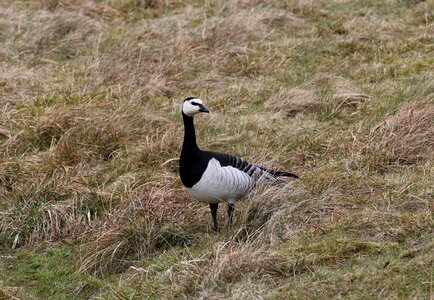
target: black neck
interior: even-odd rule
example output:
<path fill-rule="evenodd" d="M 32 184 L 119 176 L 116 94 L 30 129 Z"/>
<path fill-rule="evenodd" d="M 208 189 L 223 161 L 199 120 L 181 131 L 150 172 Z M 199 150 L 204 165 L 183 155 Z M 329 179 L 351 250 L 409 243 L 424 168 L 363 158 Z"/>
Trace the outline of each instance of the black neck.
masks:
<path fill-rule="evenodd" d="M 197 183 L 201 179 L 202 175 L 207 167 L 209 159 L 203 159 L 203 152 L 198 147 L 196 142 L 195 127 L 194 129 L 193 117 L 188 116 L 183 113 L 184 128 L 185 130 L 184 140 L 179 163 L 179 167 L 180 177 L 182 182 L 186 187 L 190 188 Z"/>
<path fill-rule="evenodd" d="M 198 148 L 196 141 L 195 128 L 194 129 L 193 117 L 190 117 L 182 113 L 184 123 L 185 135 L 184 134 L 183 150 L 197 150 Z"/>

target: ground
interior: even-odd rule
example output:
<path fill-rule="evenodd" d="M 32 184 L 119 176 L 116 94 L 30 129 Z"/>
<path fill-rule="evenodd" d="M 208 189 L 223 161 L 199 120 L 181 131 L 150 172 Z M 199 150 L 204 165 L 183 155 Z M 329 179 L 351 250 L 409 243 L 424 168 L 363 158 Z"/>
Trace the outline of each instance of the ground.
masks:
<path fill-rule="evenodd" d="M 433 231 L 434 191 L 434 92 L 433 1 L 401 0 L 372 1 L 254 0 L 201 1 L 125 0 L 47 0 L 27 1 L 2 0 L 0 10 L 0 299 L 169 299 L 173 298 L 204 299 L 433 299 L 434 236 Z M 204 149 L 231 153 L 268 167 L 294 172 L 302 178 L 280 187 L 263 183 L 246 199 L 236 205 L 234 225 L 214 234 L 208 207 L 189 198 L 178 177 L 178 161 L 183 135 L 180 107 L 183 98 L 194 95 L 203 99 L 211 114 L 196 117 L 198 144 Z M 219 218 L 222 226 L 226 219 L 225 207 L 220 205 Z"/>

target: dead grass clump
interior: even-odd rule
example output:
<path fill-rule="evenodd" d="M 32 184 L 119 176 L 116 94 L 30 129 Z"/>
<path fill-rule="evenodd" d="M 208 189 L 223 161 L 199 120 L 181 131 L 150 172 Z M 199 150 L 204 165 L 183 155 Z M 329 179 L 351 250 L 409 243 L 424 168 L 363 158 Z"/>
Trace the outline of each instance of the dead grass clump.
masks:
<path fill-rule="evenodd" d="M 434 147 L 434 127 L 433 123 L 434 115 L 434 109 L 433 100 L 428 98 L 423 100 L 417 99 L 403 105 L 395 115 L 385 117 L 382 121 L 372 128 L 365 136 L 361 136 L 354 141 L 353 147 L 361 153 L 363 164 L 374 170 L 385 171 L 389 166 L 393 165 L 412 164 L 422 160 L 433 160 L 433 155 L 432 150 Z"/>
<path fill-rule="evenodd" d="M 72 174 L 59 170 L 50 175 L 46 174 L 44 170 L 36 171 L 28 168 L 36 169 L 34 165 L 30 165 L 19 170 L 15 170 L 22 173 L 27 171 L 27 176 L 23 175 L 16 177 L 13 181 L 8 184 L 1 178 L 2 183 L 8 187 L 2 193 L 3 200 L 10 205 L 4 210 L 0 225 L 1 232 L 6 232 L 13 248 L 43 240 L 50 241 L 65 238 L 82 231 L 87 221 L 87 217 L 84 207 L 88 207 L 89 202 L 103 200 L 97 194 L 85 193 L 82 189 L 71 186 Z M 33 174 L 28 174 L 33 171 Z"/>
<path fill-rule="evenodd" d="M 143 97 L 152 97 L 164 95 L 170 95 L 175 87 L 177 81 L 184 73 L 182 66 L 174 62 L 180 58 L 181 53 L 175 53 L 151 42 L 150 45 L 139 45 L 134 42 L 128 41 L 122 45 L 116 47 L 116 49 L 111 49 L 110 54 L 103 54 L 94 62 L 90 62 L 89 71 L 92 77 L 98 80 L 88 83 L 88 87 L 96 91 L 98 86 L 103 85 L 120 88 L 122 93 L 126 93 L 132 96 L 133 99 L 138 100 L 143 99 Z M 154 60 L 157 54 L 161 56 L 161 60 Z M 160 49 L 161 53 L 154 53 L 156 48 Z M 131 94 L 131 90 L 135 92 Z"/>
<path fill-rule="evenodd" d="M 432 216 L 432 208 L 429 204 L 429 200 L 430 195 L 425 195 L 423 207 L 417 211 L 405 210 L 400 209 L 402 206 L 413 201 L 411 197 L 406 197 L 402 199 L 395 199 L 388 211 L 381 209 L 366 208 L 358 213 L 358 217 L 345 224 L 345 226 L 352 229 L 356 232 L 360 232 L 363 227 L 364 234 L 368 234 L 376 240 L 391 241 L 405 245 L 413 238 L 417 236 L 429 236 L 432 232 L 433 221 Z"/>
<path fill-rule="evenodd" d="M 282 89 L 276 94 L 271 97 L 265 104 L 266 108 L 275 111 L 285 111 L 288 116 L 294 116 L 300 112 L 311 112 L 319 108 L 321 103 L 316 97 L 314 91 L 302 88 L 293 88 L 291 89 Z"/>
<path fill-rule="evenodd" d="M 264 9 L 266 8 L 273 7 L 278 9 L 282 9 L 289 10 L 293 13 L 300 14 L 304 14 L 306 15 L 313 12 L 317 7 L 315 0 L 298 0 L 284 1 L 262 0 L 238 0 L 229 2 L 238 8 L 250 9 L 254 8 L 256 9 L 260 8 Z"/>
<path fill-rule="evenodd" d="M 264 189 L 258 189 L 247 202 L 245 207 L 241 209 L 241 214 L 239 228 L 233 235 L 234 240 L 242 242 L 257 243 L 261 245 L 276 245 L 282 242 L 294 239 L 300 236 L 315 234 L 327 231 L 337 223 L 346 218 L 349 214 L 346 203 L 339 192 L 337 187 L 331 187 L 320 192 L 322 193 L 315 194 L 311 192 L 305 187 L 301 187 L 302 182 L 297 181 L 282 187 L 267 187 Z M 338 200 L 334 200 L 331 195 L 333 195 Z"/>
<path fill-rule="evenodd" d="M 127 105 L 119 108 L 116 111 L 95 109 L 93 114 L 78 114 L 76 117 L 76 126 L 72 127 L 62 135 L 57 147 L 53 149 L 56 157 L 61 160 L 70 157 L 72 158 L 64 161 L 76 162 L 80 156 L 86 160 L 95 158 L 105 160 L 111 160 L 116 154 L 125 149 L 129 145 L 136 143 L 141 139 L 145 139 L 158 129 L 157 128 L 168 121 L 164 118 L 150 115 L 145 112 L 140 112 Z M 75 153 L 81 155 L 75 157 L 70 155 Z"/>
<path fill-rule="evenodd" d="M 271 9 L 252 10 L 241 10 L 232 14 L 225 18 L 215 17 L 204 23 L 202 38 L 213 48 L 228 48 L 237 46 L 249 48 L 251 43 L 255 43 L 263 40 L 269 37 L 272 31 L 272 28 L 277 26 L 288 30 L 296 28 L 302 24 L 303 20 L 284 10 Z"/>
<path fill-rule="evenodd" d="M 187 228 L 179 223 L 173 223 L 160 224 L 153 221 L 144 220 L 143 216 L 137 215 L 134 220 L 127 220 L 125 224 L 120 223 L 107 225 L 106 229 L 92 233 L 94 240 L 84 245 L 82 249 L 83 257 L 78 270 L 80 272 L 86 272 L 93 271 L 97 272 L 112 271 L 121 271 L 128 267 L 133 261 L 158 254 L 167 249 L 173 247 L 186 247 L 192 243 L 192 237 Z"/>
<path fill-rule="evenodd" d="M 406 27 L 401 20 L 391 19 L 392 18 L 387 19 L 383 17 L 381 19 L 378 15 L 370 14 L 365 16 L 352 18 L 344 22 L 343 26 L 348 34 L 348 37 L 352 40 L 363 42 L 377 43 L 381 43 L 385 44 L 397 39 L 401 36 L 402 32 Z"/>
<path fill-rule="evenodd" d="M 14 154 L 30 151 L 43 151 L 48 149 L 59 141 L 68 129 L 76 125 L 76 121 L 73 113 L 59 111 L 40 116 L 35 118 L 35 124 L 22 124 L 22 129 L 17 134 L 13 136 L 0 147 L 4 148 L 11 154 L 14 152 Z"/>
<path fill-rule="evenodd" d="M 57 143 L 69 129 L 77 125 L 78 122 L 75 111 L 65 111 L 61 109 L 57 110 L 47 110 L 46 112 L 40 113 L 38 109 L 34 107 L 10 108 L 9 106 L 7 110 L 2 115 L 6 118 L 3 121 L 4 127 L 8 129 L 7 139 L 0 145 L 4 157 L 10 157 L 29 152 L 33 153 L 46 150 Z"/>
<path fill-rule="evenodd" d="M 31 68 L 24 66 L 18 66 L 9 62 L 12 54 L 4 55 L 4 61 L 0 52 L 0 54 L 0 65 L 0 86 L 2 90 L 2 96 L 0 100 L 1 104 L 9 102 L 15 102 L 19 100 L 23 100 L 30 99 L 35 96 L 40 92 L 44 90 L 43 79 L 47 69 L 43 67 Z"/>
<path fill-rule="evenodd" d="M 181 136 L 177 131 L 176 126 L 170 126 L 165 130 L 152 132 L 142 139 L 131 152 L 130 156 L 132 161 L 140 162 L 141 165 L 161 165 L 162 159 L 166 160 L 162 164 L 166 164 L 178 159 L 179 153 L 179 143 Z M 177 169 L 172 170 L 176 175 Z"/>
<path fill-rule="evenodd" d="M 95 1 L 81 0 L 77 0 L 73 1 L 69 0 L 41 0 L 38 8 L 43 8 L 52 11 L 58 10 L 71 11 L 77 12 L 78 11 L 88 16 L 95 17 L 102 17 L 107 19 L 111 19 L 117 17 L 127 18 L 127 15 L 113 6 L 114 3 L 110 3 L 107 0 L 106 3 L 99 3 Z"/>
<path fill-rule="evenodd" d="M 290 235 L 297 230 L 297 226 L 289 220 L 293 218 L 292 214 L 298 210 L 300 205 L 303 206 L 304 200 L 300 200 L 306 198 L 306 193 L 299 187 L 294 188 L 291 183 L 277 187 L 263 183 L 264 185 L 257 188 L 246 203 L 247 207 L 241 209 L 242 214 L 240 221 L 240 227 L 234 235 L 235 240 L 246 241 L 253 239 L 259 239 L 265 243 L 277 241 L 281 237 Z"/>
<path fill-rule="evenodd" d="M 231 242 L 215 244 L 211 250 L 199 259 L 188 261 L 182 261 L 172 269 L 169 269 L 165 274 L 170 280 L 173 288 L 172 295 L 179 295 L 179 294 L 195 296 L 200 298 L 222 293 L 225 294 L 226 285 L 249 281 L 261 281 L 271 277 L 286 277 L 291 275 L 291 263 L 285 258 L 265 247 L 260 247 L 256 245 L 246 244 L 239 246 Z"/>
<path fill-rule="evenodd" d="M 295 1 L 291 1 L 289 5 L 289 8 L 295 13 L 300 13 L 304 15 L 311 15 L 315 12 L 319 10 L 317 3 L 319 2 L 312 0 L 297 0 Z"/>
<path fill-rule="evenodd" d="M 66 145 L 71 144 L 75 147 L 84 150 L 85 154 L 88 158 L 93 158 L 105 160 L 111 160 L 120 150 L 125 148 L 128 141 L 129 135 L 126 128 L 121 126 L 117 126 L 116 122 L 106 122 L 106 120 L 102 120 L 88 119 L 79 126 L 67 133 L 63 141 Z"/>
<path fill-rule="evenodd" d="M 124 206 L 115 211 L 111 218 L 91 233 L 87 243 L 82 246 L 82 258 L 78 272 L 111 270 L 118 271 L 125 269 L 131 261 L 157 254 L 168 248 L 178 246 L 184 247 L 195 242 L 194 227 L 191 223 L 193 209 L 184 203 L 179 201 L 179 196 L 169 189 L 153 188 L 149 183 L 136 189 L 127 195 L 131 200 Z"/>
<path fill-rule="evenodd" d="M 216 255 L 216 256 L 207 260 L 210 262 L 209 269 L 202 281 L 202 285 L 206 286 L 207 285 L 218 281 L 229 282 L 239 281 L 240 279 L 248 274 L 251 276 L 262 276 L 266 274 L 270 274 L 283 276 L 287 275 L 287 268 L 284 268 L 284 264 L 285 260 L 269 250 L 262 248 L 257 248 L 254 246 L 245 245 L 242 249 L 232 249 L 229 247 L 228 251 L 223 255 L 221 255 L 223 249 L 225 248 L 224 245 L 218 245 L 212 253 Z"/>
<path fill-rule="evenodd" d="M 38 57 L 43 51 L 45 56 L 52 57 L 58 59 L 67 59 L 72 57 L 87 46 L 88 39 L 94 33 L 98 31 L 99 25 L 96 21 L 76 13 L 61 12 L 53 13 L 43 10 L 37 11 L 31 18 L 25 13 L 9 8 L 3 19 L 2 24 L 6 30 L 7 39 L 5 44 L 16 54 L 21 54 L 26 53 L 27 59 L 31 52 L 33 58 Z"/>
<path fill-rule="evenodd" d="M 287 115 L 292 116 L 300 112 L 308 112 L 327 111 L 334 113 L 338 111 L 343 112 L 347 110 L 353 111 L 361 103 L 365 102 L 370 97 L 361 92 L 350 80 L 342 77 L 325 75 L 321 75 L 314 79 L 297 87 L 289 89 L 282 89 L 265 102 L 265 107 L 274 111 L 284 111 Z"/>

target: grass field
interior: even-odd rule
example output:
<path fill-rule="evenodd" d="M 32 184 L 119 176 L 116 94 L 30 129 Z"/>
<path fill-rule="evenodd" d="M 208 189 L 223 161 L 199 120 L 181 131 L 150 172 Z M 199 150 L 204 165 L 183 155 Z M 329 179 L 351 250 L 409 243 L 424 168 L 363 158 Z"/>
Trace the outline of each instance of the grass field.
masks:
<path fill-rule="evenodd" d="M 283 0 L 215 0 L 75 0 L 1 0 L 0 5 L 0 299 L 264 299 L 434 299 L 434 225 L 434 1 L 400 0 Z M 250 196 L 236 206 L 234 227 L 214 234 L 208 207 L 192 200 L 183 188 L 178 176 L 178 161 L 183 135 L 180 103 L 191 94 L 202 98 L 212 113 L 195 118 L 199 145 L 204 149 L 231 153 L 269 167 L 292 171 L 302 177 L 285 190 L 263 184 Z M 220 221 L 226 220 L 225 210 L 220 208 Z"/>

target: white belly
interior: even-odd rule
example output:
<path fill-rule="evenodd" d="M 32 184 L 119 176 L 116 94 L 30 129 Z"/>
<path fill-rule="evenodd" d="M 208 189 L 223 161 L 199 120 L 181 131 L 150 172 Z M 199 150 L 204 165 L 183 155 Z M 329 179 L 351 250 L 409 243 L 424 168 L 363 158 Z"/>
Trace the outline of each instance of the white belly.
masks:
<path fill-rule="evenodd" d="M 192 197 L 199 201 L 206 203 L 215 203 L 224 202 L 233 203 L 245 196 L 250 192 L 254 185 L 255 181 L 247 174 L 233 167 L 229 166 L 222 167 L 217 160 L 213 158 L 210 161 L 200 181 L 190 188 L 186 189 Z"/>

